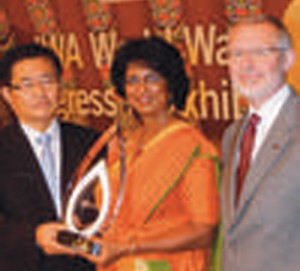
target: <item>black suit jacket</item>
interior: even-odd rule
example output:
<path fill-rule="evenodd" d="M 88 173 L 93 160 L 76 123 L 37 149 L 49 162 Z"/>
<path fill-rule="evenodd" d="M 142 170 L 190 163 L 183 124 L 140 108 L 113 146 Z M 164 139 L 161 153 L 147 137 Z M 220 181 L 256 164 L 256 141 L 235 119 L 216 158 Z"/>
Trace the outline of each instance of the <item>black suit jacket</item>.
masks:
<path fill-rule="evenodd" d="M 0 131 L 0 271 L 87 271 L 94 270 L 94 266 L 82 259 L 77 257 L 59 256 L 51 256 L 45 255 L 35 242 L 35 230 L 38 224 L 50 221 L 57 220 L 54 206 L 40 167 L 28 140 L 18 123 L 14 123 Z M 61 132 L 62 168 L 61 177 L 62 195 L 66 195 L 68 191 L 72 188 L 72 175 L 86 152 L 99 135 L 96 132 L 76 125 L 64 123 L 60 123 L 61 127 Z"/>

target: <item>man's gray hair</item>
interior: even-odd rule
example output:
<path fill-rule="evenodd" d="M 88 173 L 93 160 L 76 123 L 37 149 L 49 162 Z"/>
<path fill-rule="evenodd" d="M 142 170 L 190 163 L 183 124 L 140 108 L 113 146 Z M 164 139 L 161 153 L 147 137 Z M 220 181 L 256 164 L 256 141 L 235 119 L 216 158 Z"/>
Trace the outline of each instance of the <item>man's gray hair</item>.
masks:
<path fill-rule="evenodd" d="M 259 24 L 266 23 L 272 25 L 277 30 L 278 34 L 278 40 L 281 46 L 285 48 L 290 48 L 293 46 L 292 42 L 292 38 L 289 31 L 282 21 L 278 18 L 274 16 L 266 14 L 262 14 L 260 15 L 250 16 L 240 17 L 231 21 L 230 23 L 229 32 L 234 28 L 241 25 L 246 24 Z"/>

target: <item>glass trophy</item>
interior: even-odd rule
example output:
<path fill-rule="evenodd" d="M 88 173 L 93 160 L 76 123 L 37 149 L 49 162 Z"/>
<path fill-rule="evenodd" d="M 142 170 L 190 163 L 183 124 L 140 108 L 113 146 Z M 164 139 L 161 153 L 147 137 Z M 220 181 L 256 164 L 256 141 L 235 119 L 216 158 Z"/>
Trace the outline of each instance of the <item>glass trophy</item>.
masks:
<path fill-rule="evenodd" d="M 124 146 L 125 142 L 123 131 L 126 127 L 127 119 L 123 120 L 128 114 L 129 107 L 126 103 L 121 103 L 118 110 L 116 124 L 111 126 L 92 147 L 86 156 L 82 163 L 82 170 L 84 174 L 80 173 L 77 175 L 84 176 L 77 181 L 75 187 L 70 196 L 67 203 L 65 213 L 65 223 L 67 226 L 67 230 L 59 232 L 57 238 L 58 242 L 65 245 L 85 252 L 93 255 L 97 255 L 101 254 L 101 248 L 99 244 L 92 241 L 89 237 L 95 235 L 100 236 L 111 226 L 117 215 L 121 206 L 122 200 L 124 195 L 126 178 L 126 165 L 125 150 Z M 106 164 L 104 159 L 99 157 L 103 157 L 104 152 L 108 143 L 115 135 L 118 139 L 120 155 L 119 159 L 120 163 L 120 181 L 116 197 L 113 204 L 111 202 L 111 189 Z"/>
<path fill-rule="evenodd" d="M 64 245 L 72 247 L 75 250 L 80 250 L 93 255 L 97 255 L 101 254 L 101 248 L 99 244 L 92 241 L 88 238 L 94 235 L 98 235 L 108 215 L 110 207 L 110 188 L 108 175 L 104 158 L 100 159 L 96 164 L 92 166 L 76 185 L 69 198 L 66 206 L 65 215 L 65 223 L 67 226 L 67 230 L 61 231 L 58 233 L 57 238 L 58 242 Z"/>

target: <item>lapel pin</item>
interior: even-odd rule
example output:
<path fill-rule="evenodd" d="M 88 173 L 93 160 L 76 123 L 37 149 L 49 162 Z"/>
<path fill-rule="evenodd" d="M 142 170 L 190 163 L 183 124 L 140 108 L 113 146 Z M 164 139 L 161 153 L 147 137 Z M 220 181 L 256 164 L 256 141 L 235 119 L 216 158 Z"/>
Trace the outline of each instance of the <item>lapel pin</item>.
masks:
<path fill-rule="evenodd" d="M 274 150 L 278 150 L 280 147 L 281 146 L 277 143 L 273 143 L 272 148 Z"/>

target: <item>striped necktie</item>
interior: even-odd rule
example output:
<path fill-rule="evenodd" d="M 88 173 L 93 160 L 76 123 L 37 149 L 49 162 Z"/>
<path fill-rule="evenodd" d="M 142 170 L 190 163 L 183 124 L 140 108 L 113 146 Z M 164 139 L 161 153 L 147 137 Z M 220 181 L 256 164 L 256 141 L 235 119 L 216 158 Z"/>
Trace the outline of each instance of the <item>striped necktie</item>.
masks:
<path fill-rule="evenodd" d="M 42 149 L 41 153 L 40 162 L 47 184 L 53 200 L 55 204 L 56 209 L 60 214 L 60 195 L 59 182 L 57 178 L 55 162 L 54 155 L 51 148 L 51 135 L 50 135 L 46 133 L 40 136 L 36 139 L 38 144 L 40 145 Z"/>

